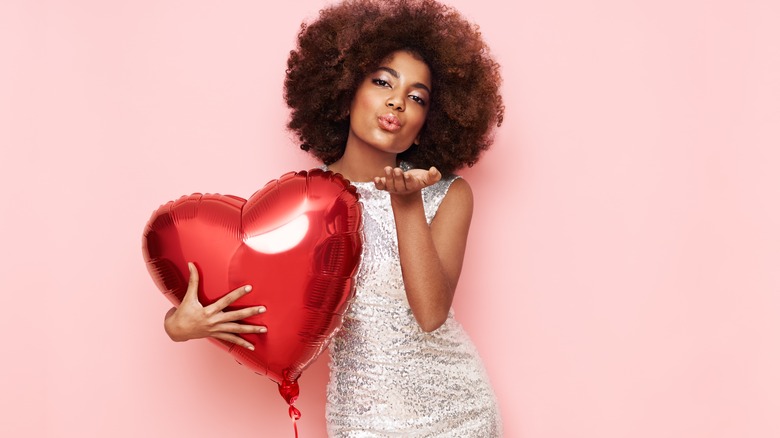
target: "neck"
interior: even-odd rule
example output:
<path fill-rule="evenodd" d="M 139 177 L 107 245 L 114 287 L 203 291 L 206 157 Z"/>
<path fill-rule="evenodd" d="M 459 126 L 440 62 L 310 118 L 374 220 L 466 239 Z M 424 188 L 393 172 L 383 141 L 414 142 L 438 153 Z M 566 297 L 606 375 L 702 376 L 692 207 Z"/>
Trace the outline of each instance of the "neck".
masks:
<path fill-rule="evenodd" d="M 340 159 L 328 166 L 329 170 L 342 174 L 347 179 L 354 182 L 369 182 L 373 181 L 374 177 L 385 175 L 384 168 L 387 166 L 394 167 L 398 167 L 397 154 L 385 152 L 372 147 L 363 148 L 355 147 L 350 147 L 350 142 L 348 142 L 344 153 Z"/>

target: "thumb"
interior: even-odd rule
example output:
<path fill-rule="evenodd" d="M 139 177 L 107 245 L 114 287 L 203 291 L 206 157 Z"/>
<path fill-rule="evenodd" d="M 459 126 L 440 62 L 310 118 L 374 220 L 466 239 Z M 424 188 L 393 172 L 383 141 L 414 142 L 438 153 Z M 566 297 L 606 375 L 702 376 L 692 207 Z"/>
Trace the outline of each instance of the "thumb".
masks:
<path fill-rule="evenodd" d="M 431 182 L 434 183 L 440 180 L 441 178 L 441 174 L 437 168 L 435 167 L 431 167 L 428 171 L 429 177 Z"/>
<path fill-rule="evenodd" d="M 199 274 L 196 266 L 192 262 L 188 262 L 189 276 L 188 287 L 182 302 L 195 300 L 197 302 L 197 295 L 199 280 Z"/>

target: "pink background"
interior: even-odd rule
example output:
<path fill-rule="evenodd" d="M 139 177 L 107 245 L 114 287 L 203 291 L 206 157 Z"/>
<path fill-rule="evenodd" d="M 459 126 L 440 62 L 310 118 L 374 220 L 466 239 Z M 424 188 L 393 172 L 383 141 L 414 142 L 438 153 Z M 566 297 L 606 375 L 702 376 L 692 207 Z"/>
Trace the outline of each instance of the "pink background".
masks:
<path fill-rule="evenodd" d="M 780 134 L 779 8 L 775 1 L 527 1 L 453 0 L 449 3 L 479 24 L 503 69 L 507 116 L 494 147 L 475 168 L 463 172 L 475 191 L 476 211 L 455 309 L 481 352 L 500 401 L 507 438 L 780 437 Z M 162 331 L 162 318 L 169 305 L 152 283 L 141 259 L 141 232 L 152 211 L 166 201 L 197 191 L 248 195 L 283 172 L 316 166 L 283 129 L 287 116 L 281 89 L 287 55 L 302 20 L 314 17 L 324 1 L 286 1 L 263 7 L 259 1 L 51 1 L 5 0 L 0 3 L 0 181 L 4 190 L 0 218 L 3 357 L 0 398 L 0 436 L 95 437 L 293 436 L 284 405 L 270 380 L 250 373 L 208 342 L 172 343 Z M 303 375 L 301 437 L 324 437 L 325 358 Z"/>

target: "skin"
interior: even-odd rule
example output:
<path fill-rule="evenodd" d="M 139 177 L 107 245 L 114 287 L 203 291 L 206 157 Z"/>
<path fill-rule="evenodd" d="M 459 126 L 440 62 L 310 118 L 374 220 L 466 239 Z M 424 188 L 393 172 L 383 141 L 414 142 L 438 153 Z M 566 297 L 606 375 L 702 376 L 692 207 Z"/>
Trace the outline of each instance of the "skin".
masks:
<path fill-rule="evenodd" d="M 344 153 L 341 159 L 330 165 L 329 169 L 340 173 L 352 181 L 361 182 L 374 181 L 385 176 L 384 168 L 388 166 L 392 168 L 397 167 L 397 155 L 418 141 L 418 136 L 425 122 L 430 104 L 431 74 L 427 65 L 408 52 L 398 51 L 390 55 L 380 66 L 378 70 L 368 75 L 358 87 L 350 107 L 350 128 Z M 402 127 L 397 131 L 391 132 L 381 128 L 378 118 L 387 114 L 394 114 Z M 423 170 L 410 173 L 409 177 L 426 178 Z M 424 180 L 431 184 L 436 181 Z"/>
<path fill-rule="evenodd" d="M 352 181 L 373 181 L 377 189 L 389 191 L 396 225 L 401 266 L 408 301 L 414 316 L 422 330 L 429 332 L 439 328 L 446 320 L 461 271 L 473 208 L 473 196 L 469 185 L 462 179 L 454 180 L 429 227 L 426 222 L 421 189 L 435 183 L 442 178 L 438 169 L 413 169 L 405 172 L 397 166 L 397 155 L 415 143 L 423 126 L 430 105 L 428 92 L 419 85 L 431 90 L 431 75 L 427 64 L 410 53 L 398 50 L 385 59 L 378 71 L 368 76 L 358 88 L 350 109 L 350 130 L 344 154 L 341 159 L 329 166 L 329 170 L 340 173 Z M 399 131 L 389 132 L 376 122 L 376 117 L 389 111 L 395 113 L 402 125 Z M 397 75 L 388 74 L 388 69 L 394 71 Z"/>
<path fill-rule="evenodd" d="M 397 155 L 416 143 L 427 116 L 430 104 L 431 74 L 427 65 L 412 53 L 397 50 L 382 62 L 378 70 L 368 75 L 359 86 L 350 107 L 350 129 L 343 157 L 329 166 L 329 170 L 340 173 L 349 180 L 359 182 L 373 181 L 376 188 L 389 192 L 397 230 L 398 244 L 403 279 L 408 301 L 416 321 L 423 331 L 430 332 L 437 329 L 446 321 L 461 271 L 473 208 L 473 196 L 469 185 L 461 178 L 452 183 L 430 226 L 426 223 L 421 190 L 441 180 L 441 173 L 435 168 L 404 171 L 398 167 Z M 198 271 L 191 263 L 188 290 L 180 306 L 169 310 L 164 323 L 166 331 L 174 342 L 211 336 L 254 350 L 252 344 L 240 337 L 240 333 L 266 333 L 265 327 L 237 322 L 266 309 L 262 306 L 227 312 L 222 310 L 252 289 L 249 285 L 238 288 L 211 305 L 204 307 L 197 301 Z M 401 127 L 396 130 L 389 130 L 379 122 L 379 117 L 393 113 Z"/>
<path fill-rule="evenodd" d="M 254 351 L 254 345 L 237 335 L 241 333 L 267 333 L 266 327 L 248 324 L 240 324 L 235 322 L 266 311 L 265 306 L 255 306 L 228 312 L 222 311 L 229 305 L 252 290 L 250 285 L 241 286 L 227 294 L 209 306 L 202 306 L 197 297 L 199 274 L 193 263 L 188 263 L 190 273 L 188 287 L 184 297 L 179 307 L 173 307 L 167 312 L 164 322 L 165 331 L 173 341 L 181 342 L 192 339 L 210 337 L 234 343 Z"/>

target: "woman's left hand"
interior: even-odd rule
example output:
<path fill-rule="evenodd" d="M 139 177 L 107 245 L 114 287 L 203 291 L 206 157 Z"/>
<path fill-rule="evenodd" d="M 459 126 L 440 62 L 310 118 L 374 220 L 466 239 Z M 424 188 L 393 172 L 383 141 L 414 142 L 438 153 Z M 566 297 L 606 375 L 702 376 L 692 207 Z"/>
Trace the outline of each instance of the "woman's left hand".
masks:
<path fill-rule="evenodd" d="M 388 165 L 385 169 L 385 175 L 374 178 L 375 187 L 380 190 L 385 190 L 394 195 L 408 195 L 418 192 L 425 187 L 429 186 L 437 182 L 441 179 L 441 174 L 434 166 L 427 170 L 421 169 L 412 169 L 405 172 L 400 168 L 392 168 Z"/>

